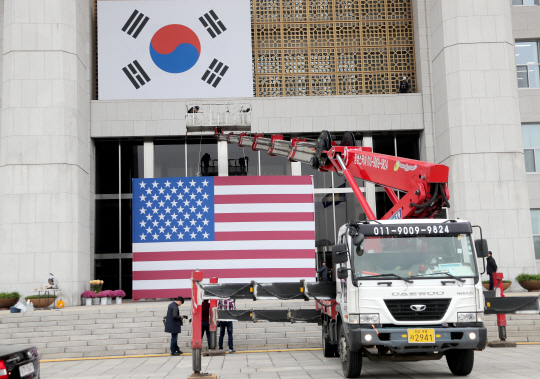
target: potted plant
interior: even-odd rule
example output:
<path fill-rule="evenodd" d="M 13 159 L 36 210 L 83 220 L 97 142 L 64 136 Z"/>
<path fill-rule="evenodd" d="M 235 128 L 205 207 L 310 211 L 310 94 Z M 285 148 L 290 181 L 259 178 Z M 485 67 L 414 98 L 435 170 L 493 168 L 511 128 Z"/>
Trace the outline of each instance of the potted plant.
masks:
<path fill-rule="evenodd" d="M 520 285 L 522 287 L 530 292 L 539 292 L 540 288 L 540 274 L 527 274 L 523 273 L 516 277 L 516 279 Z"/>
<path fill-rule="evenodd" d="M 112 303 L 112 298 L 116 296 L 114 296 L 114 291 L 110 290 L 105 290 L 107 291 L 102 291 L 107 293 L 107 305 L 111 305 Z"/>
<path fill-rule="evenodd" d="M 52 304 L 57 297 L 56 295 L 50 294 L 42 294 L 40 295 L 35 295 L 27 296 L 26 295 L 25 300 L 30 300 L 30 301 L 33 305 L 35 309 L 44 308 L 45 308 Z"/>
<path fill-rule="evenodd" d="M 103 280 L 93 280 L 89 281 L 91 291 L 92 291 L 95 293 L 97 293 L 102 291 L 103 283 L 104 283 Z"/>
<path fill-rule="evenodd" d="M 123 299 L 126 295 L 124 291 L 122 290 L 117 290 L 115 291 L 111 291 L 113 292 L 112 297 L 115 297 L 116 299 L 116 304 L 122 304 L 122 297 Z"/>
<path fill-rule="evenodd" d="M 102 291 L 103 281 L 101 280 L 95 279 L 97 280 L 93 280 L 89 281 L 91 291 L 92 291 L 96 294 Z M 92 304 L 94 305 L 98 305 L 100 304 L 100 300 L 99 297 L 95 296 L 97 297 L 92 298 Z"/>
<path fill-rule="evenodd" d="M 10 307 L 15 305 L 20 297 L 20 294 L 17 292 L 0 292 L 0 309 L 9 309 Z"/>
<path fill-rule="evenodd" d="M 111 296 L 111 292 L 113 292 L 109 290 L 105 290 L 97 293 L 97 297 L 100 298 L 100 305 L 107 305 L 108 303 L 108 298 L 112 297 Z"/>
<path fill-rule="evenodd" d="M 512 281 L 507 280 L 503 280 L 503 291 L 505 291 L 509 288 L 512 283 Z M 487 290 L 489 290 L 489 281 L 482 281 L 482 283 L 483 287 Z"/>
<path fill-rule="evenodd" d="M 92 300 L 95 298 L 97 298 L 97 295 L 92 291 L 87 291 L 84 291 L 81 296 L 85 299 L 85 305 L 87 306 L 91 306 L 92 304 Z"/>

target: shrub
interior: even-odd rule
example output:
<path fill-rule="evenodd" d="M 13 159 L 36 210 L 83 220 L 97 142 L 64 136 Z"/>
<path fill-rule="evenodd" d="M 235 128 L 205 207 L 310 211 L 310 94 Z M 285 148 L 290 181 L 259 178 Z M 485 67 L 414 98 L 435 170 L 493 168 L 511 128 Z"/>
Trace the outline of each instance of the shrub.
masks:
<path fill-rule="evenodd" d="M 512 281 L 508 280 L 503 280 L 503 283 L 512 283 Z M 489 281 L 482 281 L 483 284 L 489 284 Z"/>
<path fill-rule="evenodd" d="M 124 291 L 122 290 L 116 290 L 111 292 L 113 293 L 112 297 L 119 297 L 124 298 L 126 295 Z"/>
<path fill-rule="evenodd" d="M 540 281 L 540 274 L 527 274 L 523 273 L 516 277 L 516 281 L 520 282 L 523 281 Z"/>
<path fill-rule="evenodd" d="M 48 294 L 45 294 L 41 295 L 35 295 L 27 296 L 26 295 L 25 300 L 32 299 L 44 299 L 53 298 L 57 298 L 57 296 L 56 295 Z"/>
<path fill-rule="evenodd" d="M 87 291 L 89 290 L 85 291 L 84 291 L 81 296 L 84 298 L 95 298 L 98 296 L 92 291 Z"/>
<path fill-rule="evenodd" d="M 0 292 L 0 299 L 13 299 L 17 298 L 17 299 L 21 297 L 19 293 L 17 292 L 10 292 L 12 293 L 4 292 Z"/>

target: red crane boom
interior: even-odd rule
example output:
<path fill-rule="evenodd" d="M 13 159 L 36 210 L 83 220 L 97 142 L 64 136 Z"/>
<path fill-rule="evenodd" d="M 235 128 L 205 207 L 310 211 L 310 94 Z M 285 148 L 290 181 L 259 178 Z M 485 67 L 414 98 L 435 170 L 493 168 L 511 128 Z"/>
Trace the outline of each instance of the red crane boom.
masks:
<path fill-rule="evenodd" d="M 450 206 L 449 201 L 448 178 L 449 170 L 448 166 L 382 154 L 374 153 L 370 147 L 357 147 L 354 135 L 350 132 L 346 132 L 338 144 L 328 131 L 323 131 L 316 140 L 297 138 L 287 141 L 283 139 L 283 135 L 276 134 L 266 138 L 261 134 L 235 133 L 223 134 L 222 129 L 216 128 L 215 133 L 217 140 L 237 144 L 241 147 L 250 147 L 255 151 L 264 151 L 273 156 L 284 156 L 290 161 L 308 164 L 322 172 L 332 171 L 345 176 L 369 220 L 377 219 L 375 215 L 357 184 L 354 178 L 368 181 L 383 186 L 394 206 L 380 220 L 393 219 L 433 218 L 441 208 Z M 393 190 L 405 192 L 399 198 Z"/>

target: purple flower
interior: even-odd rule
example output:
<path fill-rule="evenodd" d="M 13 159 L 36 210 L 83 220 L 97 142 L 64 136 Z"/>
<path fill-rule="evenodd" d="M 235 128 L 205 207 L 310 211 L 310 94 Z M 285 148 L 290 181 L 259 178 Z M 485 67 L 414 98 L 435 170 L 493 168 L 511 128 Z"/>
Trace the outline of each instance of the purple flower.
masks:
<path fill-rule="evenodd" d="M 119 297 L 124 298 L 126 295 L 124 291 L 122 290 L 114 290 L 116 291 L 111 291 L 113 292 L 113 296 L 111 297 Z"/>
<path fill-rule="evenodd" d="M 89 290 L 85 291 L 84 291 L 81 296 L 84 298 L 95 298 L 98 296 L 92 291 L 87 291 Z"/>

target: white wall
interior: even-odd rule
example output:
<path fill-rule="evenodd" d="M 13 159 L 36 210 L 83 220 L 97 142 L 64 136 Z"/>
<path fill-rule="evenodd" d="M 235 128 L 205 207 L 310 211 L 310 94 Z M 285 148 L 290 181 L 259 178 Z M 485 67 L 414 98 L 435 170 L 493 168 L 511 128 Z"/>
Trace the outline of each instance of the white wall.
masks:
<path fill-rule="evenodd" d="M 90 72 L 91 0 L 38 1 L 30 0 L 5 0 L 2 96 L 2 126 L 0 134 L 0 184 L 1 207 L 0 230 L 0 255 L 6 271 L 0 278 L 0 290 L 16 290 L 28 296 L 34 288 L 45 284 L 50 272 L 59 278 L 66 304 L 79 303 L 80 295 L 89 277 L 90 257 L 89 224 L 89 164 Z"/>

